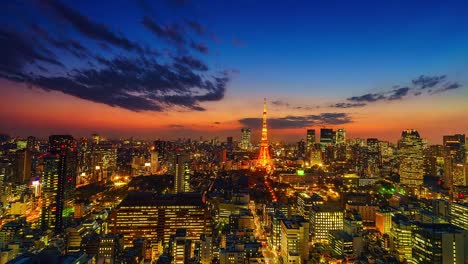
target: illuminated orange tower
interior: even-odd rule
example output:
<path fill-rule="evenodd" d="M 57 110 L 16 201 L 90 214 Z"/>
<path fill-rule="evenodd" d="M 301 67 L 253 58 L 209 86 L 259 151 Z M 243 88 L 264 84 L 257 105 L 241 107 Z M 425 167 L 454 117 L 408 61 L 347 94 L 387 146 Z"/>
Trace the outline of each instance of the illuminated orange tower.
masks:
<path fill-rule="evenodd" d="M 260 145 L 260 150 L 259 155 L 256 166 L 258 168 L 266 168 L 267 170 L 271 169 L 272 161 L 271 162 L 271 157 L 269 151 L 269 146 L 267 128 L 267 117 L 266 102 L 266 98 L 264 98 L 264 109 L 263 114 L 262 131 Z"/>

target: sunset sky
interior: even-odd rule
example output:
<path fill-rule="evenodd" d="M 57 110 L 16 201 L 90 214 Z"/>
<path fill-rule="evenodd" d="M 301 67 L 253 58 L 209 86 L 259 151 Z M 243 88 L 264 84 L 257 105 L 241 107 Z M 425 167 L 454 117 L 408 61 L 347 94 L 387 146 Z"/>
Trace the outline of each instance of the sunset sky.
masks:
<path fill-rule="evenodd" d="M 443 134 L 468 133 L 468 4 L 467 0 L 429 1 L 341 1 L 335 0 L 283 1 L 207 1 L 176 0 L 140 1 L 119 0 L 109 1 L 2 1 L 0 24 L 0 133 L 20 136 L 68 133 L 78 137 L 97 133 L 110 137 L 134 137 L 147 139 L 188 137 L 205 138 L 233 136 L 239 139 L 241 126 L 254 129 L 254 142 L 258 140 L 264 96 L 268 101 L 269 130 L 271 139 L 293 142 L 305 137 L 306 128 L 346 128 L 349 137 L 375 137 L 396 142 L 403 129 L 414 128 L 432 143 L 440 143 Z"/>

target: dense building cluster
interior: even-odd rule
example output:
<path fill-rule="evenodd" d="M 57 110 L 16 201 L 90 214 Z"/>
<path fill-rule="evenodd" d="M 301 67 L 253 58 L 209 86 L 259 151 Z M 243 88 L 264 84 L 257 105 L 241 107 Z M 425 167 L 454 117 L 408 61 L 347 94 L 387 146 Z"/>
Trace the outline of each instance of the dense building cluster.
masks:
<path fill-rule="evenodd" d="M 76 139 L 69 135 L 53 135 L 46 139 L 0 137 L 0 263 L 299 263 L 465 263 L 468 258 L 468 150 L 466 136 L 461 134 L 443 136 L 442 145 L 429 145 L 416 130 L 404 130 L 399 141 L 394 143 L 373 138 L 348 140 L 345 129 L 306 129 L 304 139 L 295 144 L 268 143 L 265 129 L 260 144 L 252 144 L 250 128 L 243 128 L 238 135 L 239 141 L 229 136 L 224 143 L 219 138 L 194 140 L 190 139 L 145 141 L 130 139 L 108 140 L 96 134 L 88 138 Z M 268 166 L 257 166 L 266 146 L 269 157 Z"/>

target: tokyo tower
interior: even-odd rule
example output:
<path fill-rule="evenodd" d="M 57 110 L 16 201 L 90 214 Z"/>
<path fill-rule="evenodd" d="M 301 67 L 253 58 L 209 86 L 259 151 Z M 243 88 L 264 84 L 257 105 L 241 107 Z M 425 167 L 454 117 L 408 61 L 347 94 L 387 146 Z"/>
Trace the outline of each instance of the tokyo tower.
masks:
<path fill-rule="evenodd" d="M 256 165 L 257 168 L 264 168 L 268 170 L 272 169 L 271 168 L 272 163 L 270 154 L 269 150 L 269 146 L 267 130 L 267 118 L 266 101 L 266 97 L 264 100 L 264 109 L 263 114 L 262 131 L 260 145 L 260 150 Z"/>

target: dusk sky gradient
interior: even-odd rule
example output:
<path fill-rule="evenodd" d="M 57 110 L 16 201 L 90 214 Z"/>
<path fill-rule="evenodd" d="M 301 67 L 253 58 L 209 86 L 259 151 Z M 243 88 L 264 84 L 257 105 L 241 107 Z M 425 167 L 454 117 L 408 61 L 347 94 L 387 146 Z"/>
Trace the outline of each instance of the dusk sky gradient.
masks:
<path fill-rule="evenodd" d="M 468 133 L 468 2 L 464 0 L 434 1 L 247 1 L 168 0 L 150 1 L 60 1 L 33 0 L 29 1 L 2 1 L 0 23 L 0 132 L 16 136 L 46 136 L 59 133 L 69 133 L 77 137 L 97 133 L 110 137 L 164 138 L 169 139 L 180 137 L 205 138 L 233 136 L 239 139 L 241 126 L 254 129 L 254 141 L 259 141 L 263 98 L 267 97 L 270 137 L 274 140 L 296 141 L 305 137 L 306 128 L 346 128 L 349 137 L 375 137 L 396 142 L 403 129 L 414 128 L 432 143 L 440 143 L 444 134 Z"/>

